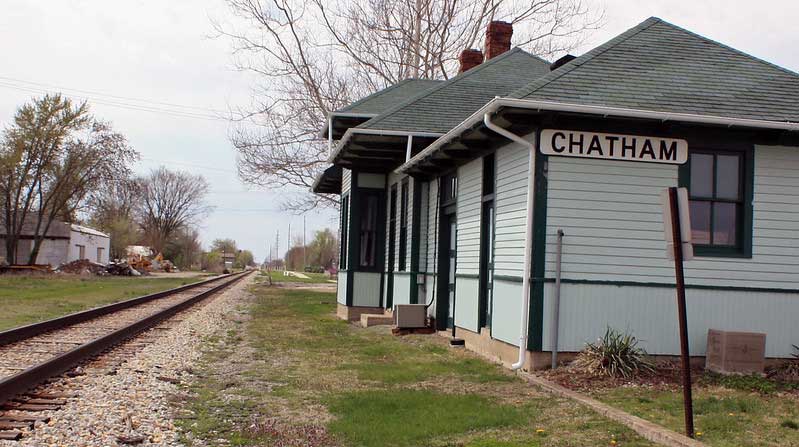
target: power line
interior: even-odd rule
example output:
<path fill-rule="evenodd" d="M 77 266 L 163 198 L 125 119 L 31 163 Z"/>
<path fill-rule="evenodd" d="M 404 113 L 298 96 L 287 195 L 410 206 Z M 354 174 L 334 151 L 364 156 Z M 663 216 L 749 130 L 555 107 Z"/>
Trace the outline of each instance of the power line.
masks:
<path fill-rule="evenodd" d="M 111 99 L 107 99 L 85 95 L 73 95 L 87 101 L 108 106 L 137 111 L 143 111 L 177 117 L 198 119 L 227 122 L 227 119 L 217 115 L 206 114 L 184 110 L 168 109 L 142 104 L 133 104 Z M 26 86 L 8 82 L 0 81 L 0 87 L 36 94 L 47 93 L 53 92 L 57 90 Z M 177 106 L 180 107 L 193 107 L 191 106 Z M 144 100 L 136 100 L 138 101 L 147 102 Z"/>
<path fill-rule="evenodd" d="M 149 100 L 132 97 L 122 96 L 82 89 L 64 87 L 51 84 L 41 83 L 1 76 L 0 75 L 0 80 L 9 81 L 13 83 L 20 83 L 64 91 L 73 91 L 101 97 L 105 96 L 111 98 L 138 102 L 142 102 L 165 106 L 197 110 L 214 113 L 223 113 L 225 111 L 209 108 L 172 103 Z"/>

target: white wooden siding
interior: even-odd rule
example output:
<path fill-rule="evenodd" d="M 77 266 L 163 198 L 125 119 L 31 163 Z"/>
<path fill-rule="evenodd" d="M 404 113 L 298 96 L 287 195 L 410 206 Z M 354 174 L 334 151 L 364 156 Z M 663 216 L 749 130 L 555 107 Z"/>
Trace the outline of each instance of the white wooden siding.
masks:
<path fill-rule="evenodd" d="M 500 340 L 513 345 L 518 346 L 519 335 L 520 331 L 520 316 L 522 309 L 522 283 L 520 282 L 495 279 L 493 287 L 493 306 L 491 318 L 491 333 L 493 338 Z"/>
<path fill-rule="evenodd" d="M 482 183 L 482 159 L 478 158 L 458 168 L 457 216 L 457 259 L 456 263 L 457 267 L 456 273 L 474 275 L 479 274 L 480 256 L 480 230 Z"/>
<path fill-rule="evenodd" d="M 502 147 L 496 153 L 496 178 L 495 207 L 496 211 L 494 269 L 495 275 L 504 276 L 522 277 L 524 270 L 524 250 L 526 223 L 526 210 L 528 171 L 530 150 L 516 142 Z"/>
<path fill-rule="evenodd" d="M 399 255 L 399 237 L 400 223 L 401 201 L 401 176 L 392 172 L 388 177 L 388 189 L 386 193 L 386 231 L 385 235 L 386 240 L 384 269 L 388 272 L 389 262 L 388 264 L 389 248 L 390 225 L 391 213 L 391 192 L 393 185 L 397 184 L 397 204 L 396 202 L 397 218 L 395 223 L 394 264 L 394 271 L 398 271 Z"/>
<path fill-rule="evenodd" d="M 607 326 L 633 333 L 641 342 L 641 346 L 651 354 L 678 355 L 680 351 L 675 293 L 673 289 L 661 287 L 600 285 L 594 284 L 561 284 L 559 351 L 580 351 L 587 342 L 595 340 L 603 335 Z M 795 322 L 799 311 L 799 297 L 792 293 L 769 293 L 742 291 L 724 291 L 701 289 L 687 289 L 688 330 L 691 355 L 705 355 L 708 329 L 766 333 L 766 357 L 790 357 L 792 350 L 791 344 L 796 344 Z M 545 285 L 545 300 L 542 348 L 549 351 L 552 347 L 550 334 L 554 285 L 549 283 Z"/>
<path fill-rule="evenodd" d="M 394 305 L 401 304 L 410 304 L 410 274 L 404 272 L 400 273 L 395 273 L 394 276 L 393 283 L 394 291 L 392 300 Z"/>
<path fill-rule="evenodd" d="M 455 319 L 456 326 L 461 327 L 476 332 L 478 331 L 478 308 L 479 286 L 479 279 L 467 277 L 457 277 L 456 282 Z"/>
<path fill-rule="evenodd" d="M 347 285 L 348 273 L 344 271 L 339 271 L 337 275 L 337 301 L 339 304 L 346 305 L 346 295 Z"/>
<path fill-rule="evenodd" d="M 557 229 L 562 228 L 565 232 L 562 270 L 564 278 L 615 281 L 671 283 L 674 279 L 673 266 L 664 253 L 662 218 L 659 194 L 665 187 L 677 185 L 677 167 L 670 165 L 549 157 L 546 271 L 549 278 L 554 275 L 554 255 Z M 755 152 L 753 255 L 751 259 L 733 258 L 697 258 L 685 264 L 686 284 L 799 289 L 799 259 L 795 256 L 799 244 L 799 148 L 757 146 Z M 498 222 L 498 234 L 502 231 Z"/>
<path fill-rule="evenodd" d="M 379 307 L 380 297 L 381 273 L 371 272 L 354 272 L 353 297 L 353 306 Z"/>
<path fill-rule="evenodd" d="M 426 245 L 423 253 L 426 259 L 425 264 L 425 271 L 429 273 L 436 273 L 438 257 L 437 251 L 439 247 L 438 232 L 438 225 L 441 217 L 438 209 L 439 195 L 438 180 L 433 180 L 428 183 L 429 193 L 429 197 L 425 211 L 426 218 L 429 223 L 426 227 L 425 236 L 425 241 Z"/>
<path fill-rule="evenodd" d="M 429 206 L 428 202 L 430 199 L 429 194 L 430 182 L 423 182 L 418 185 L 421 189 L 420 211 L 419 240 L 418 266 L 419 272 L 427 272 L 427 258 L 428 240 L 429 212 Z"/>

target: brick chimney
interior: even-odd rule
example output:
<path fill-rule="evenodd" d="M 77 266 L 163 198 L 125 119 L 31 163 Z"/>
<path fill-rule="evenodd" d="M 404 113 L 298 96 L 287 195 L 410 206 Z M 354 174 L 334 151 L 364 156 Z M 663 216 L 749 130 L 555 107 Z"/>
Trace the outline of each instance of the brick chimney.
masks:
<path fill-rule="evenodd" d="M 511 49 L 511 40 L 513 32 L 513 28 L 511 24 L 503 21 L 493 21 L 488 24 L 486 32 L 485 49 L 485 53 L 486 61 L 502 54 Z"/>
<path fill-rule="evenodd" d="M 459 73 L 462 73 L 482 63 L 484 59 L 482 51 L 474 49 L 466 49 L 461 52 L 459 59 L 460 65 Z"/>

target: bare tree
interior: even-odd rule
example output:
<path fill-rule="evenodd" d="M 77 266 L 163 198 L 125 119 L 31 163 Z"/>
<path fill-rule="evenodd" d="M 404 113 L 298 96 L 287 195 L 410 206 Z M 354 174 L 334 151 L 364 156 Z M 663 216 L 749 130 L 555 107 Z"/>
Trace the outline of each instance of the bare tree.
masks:
<path fill-rule="evenodd" d="M 131 163 L 139 156 L 128 144 L 124 136 L 114 131 L 109 124 L 96 120 L 90 115 L 86 104 L 73 105 L 72 101 L 57 95 L 47 95 L 21 107 L 15 117 L 13 126 L 6 130 L 0 155 L 0 178 L 0 190 L 3 198 L 2 223 L 6 230 L 6 254 L 10 263 L 17 263 L 17 245 L 23 230 L 33 235 L 33 245 L 26 262 L 35 264 L 41 245 L 55 220 L 72 221 L 91 191 L 103 188 L 118 176 L 129 176 Z"/>
<path fill-rule="evenodd" d="M 90 225 L 103 231 L 110 235 L 110 255 L 112 259 L 120 259 L 126 257 L 126 246 L 137 243 L 140 238 L 139 227 L 136 221 L 134 212 L 142 193 L 141 182 L 136 178 L 121 178 L 110 183 L 104 188 L 100 188 L 91 193 L 87 201 L 89 220 Z"/>
<path fill-rule="evenodd" d="M 212 208 L 205 203 L 205 198 L 209 191 L 211 185 L 201 176 L 178 171 L 173 171 L 160 167 L 141 179 L 142 189 L 139 207 L 140 223 L 146 241 L 158 252 L 163 252 L 167 245 L 178 230 L 196 223 L 202 217 L 208 214 Z"/>
<path fill-rule="evenodd" d="M 301 213 L 320 206 L 337 206 L 336 196 L 307 194 L 316 174 L 323 169 L 327 153 L 326 143 L 316 137 L 326 113 L 408 77 L 446 79 L 457 71 L 457 58 L 461 50 L 478 46 L 488 21 L 504 20 L 515 24 L 515 44 L 547 58 L 580 45 L 585 31 L 596 28 L 602 19 L 579 0 L 312 0 L 226 0 L 236 19 L 234 24 L 214 24 L 219 34 L 233 40 L 236 67 L 256 74 L 262 81 L 253 89 L 253 105 L 232 111 L 235 125 L 229 137 L 237 150 L 239 175 L 245 182 L 262 187 L 287 188 L 293 192 L 283 206 Z"/>

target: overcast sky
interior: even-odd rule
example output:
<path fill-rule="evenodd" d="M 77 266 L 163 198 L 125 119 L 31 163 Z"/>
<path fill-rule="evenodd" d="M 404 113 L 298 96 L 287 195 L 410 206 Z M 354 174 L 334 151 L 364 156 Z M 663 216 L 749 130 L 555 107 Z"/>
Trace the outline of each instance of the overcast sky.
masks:
<path fill-rule="evenodd" d="M 200 232 L 206 245 L 215 238 L 231 237 L 262 260 L 280 228 L 283 249 L 289 221 L 294 234 L 301 234 L 302 218 L 280 211 L 276 200 L 280 191 L 252 191 L 238 181 L 235 171 L 235 153 L 227 141 L 228 123 L 215 118 L 215 111 L 246 103 L 252 79 L 232 69 L 229 42 L 208 37 L 212 32 L 210 17 L 225 20 L 227 13 L 223 0 L 70 0 L 4 0 L 0 20 L 0 46 L 4 58 L 0 68 L 0 126 L 6 126 L 17 107 L 35 95 L 58 90 L 76 97 L 89 97 L 95 115 L 113 122 L 116 129 L 126 135 L 144 159 L 135 167 L 140 173 L 161 165 L 202 174 L 213 184 L 209 201 L 217 208 L 204 222 Z M 795 71 L 799 71 L 799 30 L 794 26 L 799 13 L 799 2 L 792 0 L 735 1 L 731 0 L 611 0 L 587 1 L 605 9 L 605 26 L 589 36 L 585 45 L 573 53 L 579 55 L 653 15 Z M 307 215 L 307 232 L 337 224 L 335 217 L 330 212 Z"/>

